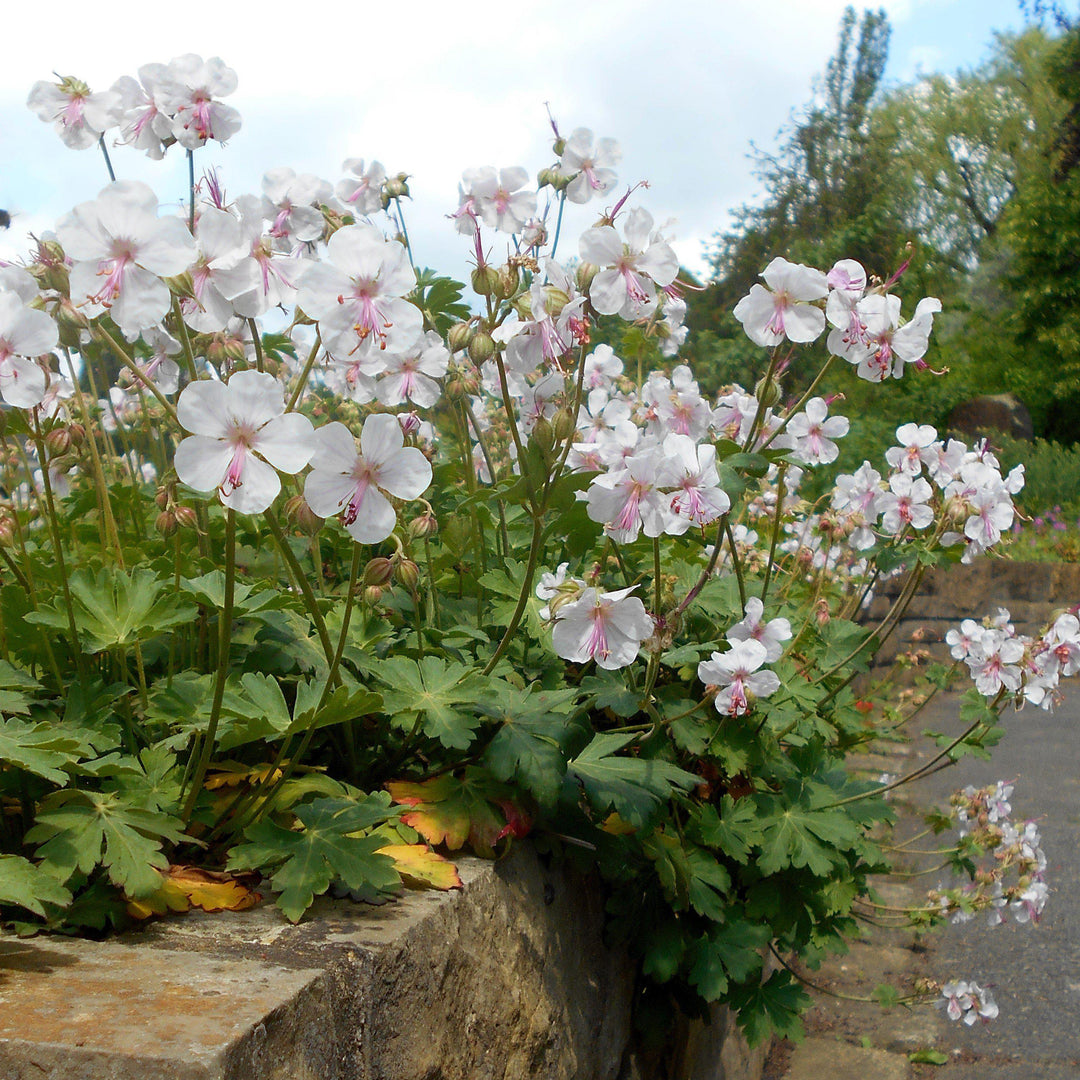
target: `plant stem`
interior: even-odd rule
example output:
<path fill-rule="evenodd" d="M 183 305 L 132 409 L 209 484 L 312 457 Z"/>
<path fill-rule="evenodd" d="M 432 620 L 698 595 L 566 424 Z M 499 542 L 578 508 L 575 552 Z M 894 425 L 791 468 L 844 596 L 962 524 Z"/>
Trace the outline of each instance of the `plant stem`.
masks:
<path fill-rule="evenodd" d="M 225 554 L 225 575 L 223 605 L 219 613 L 217 670 L 208 726 L 202 741 L 198 762 L 190 780 L 190 786 L 181 816 L 185 824 L 189 822 L 202 786 L 214 748 L 216 733 L 220 718 L 226 682 L 228 674 L 235 587 L 235 547 L 236 535 L 235 510 L 226 507 L 225 530 L 226 549 Z"/>

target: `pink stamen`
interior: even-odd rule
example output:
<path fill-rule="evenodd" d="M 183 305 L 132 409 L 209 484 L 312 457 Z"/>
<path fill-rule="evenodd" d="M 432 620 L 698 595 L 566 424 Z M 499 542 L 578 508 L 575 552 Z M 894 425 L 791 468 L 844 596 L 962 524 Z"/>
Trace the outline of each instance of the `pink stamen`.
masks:
<path fill-rule="evenodd" d="M 354 491 L 342 513 L 342 521 L 347 526 L 353 524 L 357 518 L 368 486 L 370 482 L 370 476 L 365 472 L 362 476 L 358 477 Z"/>
<path fill-rule="evenodd" d="M 586 644 L 586 649 L 591 657 L 607 658 L 611 653 L 606 640 L 606 624 L 604 608 L 598 603 L 594 609 L 592 626 Z"/>

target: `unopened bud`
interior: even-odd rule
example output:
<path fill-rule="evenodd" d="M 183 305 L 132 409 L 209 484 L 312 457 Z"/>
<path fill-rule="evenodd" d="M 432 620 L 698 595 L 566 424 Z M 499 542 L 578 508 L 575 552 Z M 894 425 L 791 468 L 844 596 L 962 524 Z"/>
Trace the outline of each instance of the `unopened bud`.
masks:
<path fill-rule="evenodd" d="M 474 291 L 479 295 L 487 297 L 495 295 L 499 285 L 499 271 L 495 266 L 485 265 L 476 268 L 471 274 L 471 284 Z"/>
<path fill-rule="evenodd" d="M 166 510 L 161 512 L 157 517 L 155 523 L 155 528 L 163 537 L 168 538 L 172 536 L 176 533 L 178 526 L 178 521 L 175 513 Z"/>
<path fill-rule="evenodd" d="M 394 567 L 391 559 L 382 556 L 371 559 L 365 567 L 362 580 L 365 586 L 380 586 L 388 583 L 393 575 Z"/>
<path fill-rule="evenodd" d="M 69 432 L 65 426 L 59 426 L 51 429 L 43 438 L 51 458 L 67 453 L 73 443 Z"/>
<path fill-rule="evenodd" d="M 547 454 L 553 449 L 555 442 L 555 436 L 553 427 L 550 421 L 541 415 L 536 421 L 533 429 L 531 438 L 543 453 Z"/>
<path fill-rule="evenodd" d="M 583 262 L 578 265 L 575 277 L 576 284 L 579 292 L 587 294 L 590 286 L 593 280 L 599 272 L 599 266 L 587 262 Z"/>
<path fill-rule="evenodd" d="M 554 187 L 559 175 L 558 170 L 550 167 L 539 170 L 537 177 L 538 190 L 548 186 Z"/>
<path fill-rule="evenodd" d="M 158 488 L 154 498 L 155 503 L 160 510 L 166 510 L 172 499 L 168 488 L 163 486 Z"/>
<path fill-rule="evenodd" d="M 780 401 L 782 390 L 779 381 L 774 378 L 770 379 L 763 378 L 755 385 L 755 396 L 757 400 L 767 407 L 775 406 Z"/>
<path fill-rule="evenodd" d="M 192 275 L 186 271 L 178 275 L 167 277 L 162 279 L 174 296 L 181 298 L 193 297 L 195 295 Z"/>
<path fill-rule="evenodd" d="M 495 354 L 495 345 L 491 335 L 484 331 L 478 331 L 472 338 L 468 347 L 468 355 L 474 363 L 481 364 L 491 359 Z"/>
<path fill-rule="evenodd" d="M 197 528 L 198 520 L 197 514 L 194 508 L 187 506 L 175 506 L 172 511 L 176 519 L 178 526 L 182 528 Z"/>
<path fill-rule="evenodd" d="M 457 352 L 467 348 L 474 332 L 472 325 L 468 322 L 462 322 L 456 324 L 450 328 L 447 338 L 449 347 L 452 352 Z"/>
<path fill-rule="evenodd" d="M 325 520 L 315 514 L 302 494 L 298 494 L 289 498 L 285 503 L 284 510 L 286 518 L 293 526 L 310 535 L 317 533 L 322 527 Z"/>
<path fill-rule="evenodd" d="M 559 317 L 570 298 L 567 293 L 558 287 L 549 285 L 544 288 L 545 305 L 548 315 L 554 319 Z"/>
<path fill-rule="evenodd" d="M 444 393 L 447 398 L 451 400 L 455 400 L 465 395 L 465 391 L 462 377 L 458 374 L 454 374 L 449 377 L 444 386 Z"/>
<path fill-rule="evenodd" d="M 378 603 L 381 599 L 383 592 L 383 588 L 377 585 L 372 585 L 364 587 L 363 596 L 365 603 L 372 606 Z"/>
<path fill-rule="evenodd" d="M 555 414 L 552 421 L 552 425 L 555 437 L 558 442 L 563 442 L 571 437 L 576 430 L 573 412 L 569 409 L 564 407 L 559 409 Z"/>
<path fill-rule="evenodd" d="M 411 592 L 415 590 L 420 578 L 419 568 L 413 560 L 406 558 L 398 561 L 395 570 L 395 577 L 399 583 Z"/>
<path fill-rule="evenodd" d="M 387 202 L 396 199 L 410 197 L 410 191 L 407 182 L 408 178 L 408 174 L 404 173 L 399 173 L 395 177 L 388 179 L 384 182 L 383 189 L 384 209 Z"/>
<path fill-rule="evenodd" d="M 407 527 L 407 533 L 411 539 L 424 539 L 435 535 L 438 530 L 438 524 L 434 514 L 427 512 L 410 521 Z"/>

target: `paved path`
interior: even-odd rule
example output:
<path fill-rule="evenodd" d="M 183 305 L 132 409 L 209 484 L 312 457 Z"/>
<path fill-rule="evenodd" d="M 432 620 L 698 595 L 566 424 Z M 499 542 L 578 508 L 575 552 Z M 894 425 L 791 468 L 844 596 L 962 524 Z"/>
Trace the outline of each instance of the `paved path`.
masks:
<path fill-rule="evenodd" d="M 1038 927 L 1012 924 L 989 929 L 984 915 L 967 924 L 945 928 L 917 939 L 910 931 L 881 931 L 808 977 L 834 991 L 858 995 L 887 979 L 895 983 L 923 974 L 939 979 L 971 978 L 992 989 L 1001 1011 L 997 1021 L 968 1028 L 949 1022 L 939 1010 L 929 1007 L 887 1010 L 819 995 L 807 1021 L 807 1039 L 802 1045 L 778 1044 L 766 1068 L 765 1080 L 922 1080 L 1080 1080 L 1080 683 L 1073 679 L 1065 683 L 1068 698 L 1052 715 L 1030 707 L 1004 715 L 1005 736 L 989 762 L 968 759 L 903 790 L 914 802 L 902 804 L 910 829 L 920 806 L 944 803 L 952 791 L 969 783 L 981 786 L 1000 779 L 1015 780 L 1012 820 L 1037 819 L 1048 861 L 1047 879 L 1052 892 Z M 959 696 L 946 694 L 930 704 L 916 723 L 919 727 L 959 734 Z M 920 739 L 912 746 L 867 764 L 903 773 L 934 754 L 928 740 Z M 934 876 L 907 881 L 896 878 L 886 886 L 887 902 L 918 903 L 939 880 Z M 908 1054 L 929 1048 L 949 1055 L 944 1066 L 911 1064 Z"/>

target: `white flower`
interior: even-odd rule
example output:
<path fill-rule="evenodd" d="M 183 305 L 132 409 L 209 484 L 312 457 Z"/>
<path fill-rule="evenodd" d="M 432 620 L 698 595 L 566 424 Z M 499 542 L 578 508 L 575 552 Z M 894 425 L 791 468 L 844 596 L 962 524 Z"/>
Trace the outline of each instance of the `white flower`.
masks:
<path fill-rule="evenodd" d="M 23 408 L 30 408 L 40 404 L 45 397 L 47 381 L 44 370 L 30 358 L 50 352 L 57 345 L 58 333 L 56 325 L 46 313 L 26 306 L 19 294 L 13 291 L 0 291 L 0 394 L 8 404 Z"/>
<path fill-rule="evenodd" d="M 780 617 L 773 619 L 766 623 L 762 622 L 763 604 L 760 598 L 750 597 L 746 602 L 744 619 L 730 628 L 725 635 L 728 641 L 735 643 L 747 640 L 759 641 L 766 649 L 765 662 L 773 663 L 783 655 L 783 642 L 793 637 L 789 619 Z"/>
<path fill-rule="evenodd" d="M 218 57 L 212 57 L 205 61 L 197 54 L 186 54 L 172 60 L 168 66 L 168 82 L 161 87 L 159 109 L 173 116 L 172 135 L 186 149 L 196 149 L 210 140 L 224 142 L 240 129 L 241 119 L 237 110 L 216 100 L 233 92 L 237 85 L 237 74 Z"/>
<path fill-rule="evenodd" d="M 95 201 L 80 204 L 56 225 L 57 238 L 74 264 L 70 274 L 71 299 L 91 318 L 107 309 L 123 333 L 136 332 L 159 323 L 171 306 L 170 288 L 160 278 L 177 275 L 188 269 L 195 256 L 195 244 L 184 222 L 174 217 L 158 218 L 157 197 L 149 187 L 137 181 L 118 181 L 104 188 Z"/>
<path fill-rule="evenodd" d="M 611 189 L 617 181 L 617 174 L 609 167 L 617 164 L 622 156 L 617 142 L 609 138 L 602 138 L 594 144 L 593 132 L 586 128 L 577 128 L 567 139 L 559 162 L 560 172 L 574 176 L 566 190 L 566 196 L 569 201 L 580 204 L 588 202 L 594 195 L 602 195 Z"/>
<path fill-rule="evenodd" d="M 402 351 L 410 348 L 422 333 L 423 321 L 419 308 L 401 298 L 415 287 L 416 279 L 404 247 L 395 241 L 386 241 L 372 225 L 352 225 L 337 230 L 327 243 L 327 259 L 312 266 L 303 276 L 297 303 L 308 315 L 318 320 L 323 339 L 330 351 L 347 357 L 360 345 L 369 340 L 381 350 Z"/>
<path fill-rule="evenodd" d="M 283 388 L 271 375 L 247 369 L 232 376 L 228 384 L 207 380 L 190 383 L 177 400 L 177 416 L 184 428 L 194 433 L 179 444 L 173 463 L 180 481 L 201 492 L 217 491 L 222 504 L 242 513 L 259 513 L 269 507 L 281 489 L 277 471 L 297 473 L 308 463 L 316 446 L 310 421 L 300 413 L 285 413 Z"/>
<path fill-rule="evenodd" d="M 744 714 L 750 710 L 749 694 L 755 697 L 768 697 L 780 687 L 780 680 L 774 672 L 757 670 L 767 661 L 767 647 L 759 641 L 750 639 L 735 643 L 726 653 L 713 652 L 709 660 L 699 662 L 698 678 L 706 685 L 720 688 L 713 703 L 718 712 L 736 716 Z"/>
<path fill-rule="evenodd" d="M 372 161 L 366 170 L 364 160 L 359 158 L 349 158 L 342 164 L 343 171 L 352 172 L 352 176 L 339 181 L 335 190 L 338 197 L 358 215 L 367 216 L 376 213 L 381 207 L 382 186 L 386 178 L 386 170 L 379 161 Z"/>
<path fill-rule="evenodd" d="M 579 247 L 582 260 L 604 268 L 594 278 L 589 288 L 589 297 L 596 310 L 602 314 L 618 314 L 627 319 L 636 319 L 648 313 L 655 300 L 655 286 L 671 285 L 677 275 L 679 267 L 678 259 L 670 245 L 653 231 L 653 217 L 641 207 L 630 211 L 624 227 L 625 243 L 613 226 L 607 225 L 587 230 L 580 238 Z"/>
<path fill-rule="evenodd" d="M 56 83 L 41 81 L 34 83 L 27 101 L 28 106 L 42 121 L 51 122 L 65 144 L 74 149 L 86 149 L 97 143 L 102 133 L 117 123 L 122 109 L 120 95 L 113 91 L 92 93 L 87 85 L 78 79 L 69 76 Z"/>
<path fill-rule="evenodd" d="M 849 422 L 844 416 L 836 416 L 826 419 L 828 407 L 823 398 L 815 397 L 807 402 L 804 411 L 793 416 L 788 423 L 787 432 L 793 443 L 793 451 L 797 459 L 807 464 L 830 463 L 838 457 L 839 449 L 833 440 L 848 434 Z"/>
<path fill-rule="evenodd" d="M 769 288 L 755 283 L 748 295 L 739 301 L 733 312 L 752 341 L 763 346 L 776 346 L 786 339 L 800 344 L 814 341 L 825 328 L 825 314 L 809 302 L 825 298 L 829 291 L 826 275 L 818 270 L 777 257 L 771 261 L 762 274 Z"/>
<path fill-rule="evenodd" d="M 595 588 L 584 589 L 579 598 L 559 608 L 551 642 L 557 655 L 572 662 L 584 663 L 593 658 L 601 669 L 613 670 L 625 667 L 636 659 L 641 643 L 652 635 L 654 628 L 653 622 L 640 599 L 630 595 L 635 587 L 605 593 Z"/>
<path fill-rule="evenodd" d="M 316 448 L 311 460 L 312 469 L 305 481 L 304 495 L 311 509 L 322 518 L 340 514 L 347 531 L 359 543 L 376 544 L 390 536 L 396 524 L 396 513 L 385 493 L 405 500 L 418 498 L 430 484 L 432 477 L 431 465 L 418 448 L 404 446 L 404 436 L 398 419 L 389 413 L 368 416 L 361 430 L 359 452 L 350 431 L 342 423 L 332 422 L 315 431 Z"/>

